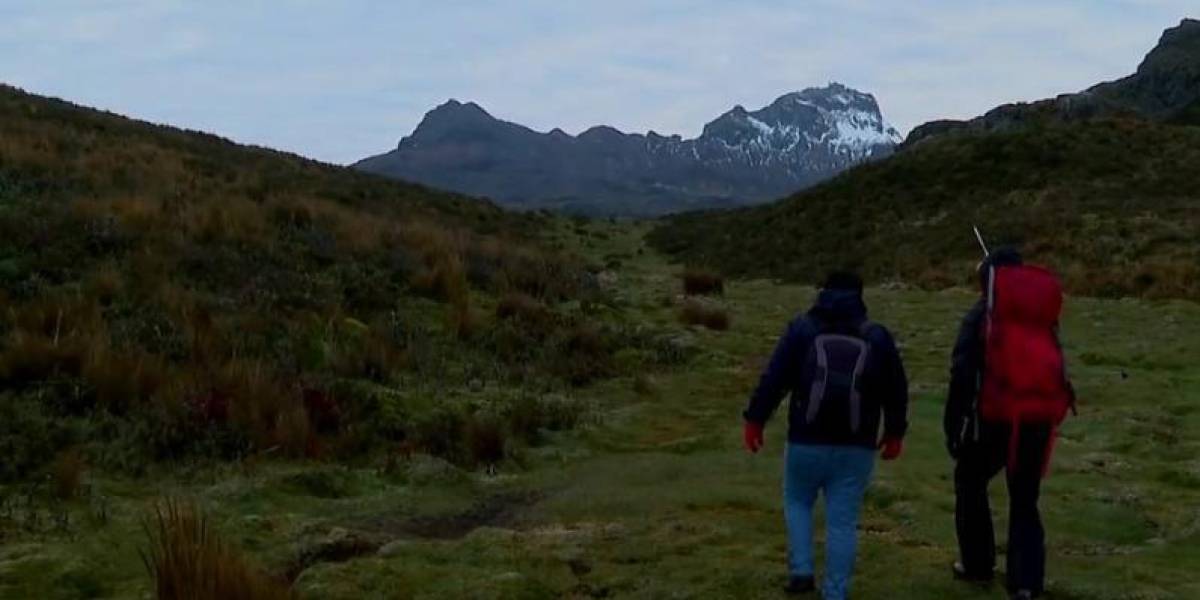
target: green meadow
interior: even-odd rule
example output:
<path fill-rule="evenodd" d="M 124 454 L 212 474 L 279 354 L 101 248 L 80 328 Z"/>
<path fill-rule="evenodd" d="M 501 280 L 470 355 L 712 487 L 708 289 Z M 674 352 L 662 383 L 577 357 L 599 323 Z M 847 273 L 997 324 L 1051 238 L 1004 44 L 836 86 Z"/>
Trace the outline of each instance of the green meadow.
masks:
<path fill-rule="evenodd" d="M 616 349 L 610 375 L 548 394 L 571 411 L 571 428 L 544 422 L 520 444 L 510 441 L 496 460 L 453 461 L 421 449 L 367 453 L 348 461 L 261 453 L 232 460 L 191 460 L 154 464 L 141 474 L 80 466 L 78 490 L 63 499 L 47 490 L 63 478 L 54 473 L 0 486 L 0 598 L 145 598 L 153 588 L 142 557 L 150 545 L 154 506 L 166 497 L 189 503 L 207 516 L 214 531 L 258 568 L 303 598 L 782 598 L 785 548 L 780 483 L 785 418 L 778 414 L 768 429 L 766 450 L 752 457 L 741 448 L 740 411 L 784 323 L 811 302 L 814 288 L 762 280 L 726 280 L 724 294 L 698 301 L 728 317 L 727 330 L 684 325 L 680 265 L 671 264 L 644 242 L 649 225 L 555 220 L 543 240 L 600 265 L 613 297 L 592 318 L 623 330 L 665 332 L 679 360 L 650 362 L 640 350 Z M 1183 599 L 1200 597 L 1200 348 L 1200 307 L 1187 301 L 1114 300 L 1073 297 L 1067 302 L 1063 335 L 1080 401 L 1080 415 L 1066 422 L 1041 503 L 1048 534 L 1049 596 L 1060 599 Z M 951 581 L 949 566 L 955 556 L 951 463 L 943 449 L 941 418 L 950 351 L 961 315 L 975 299 L 972 290 L 927 291 L 898 286 L 866 290 L 871 317 L 892 329 L 901 346 L 911 382 L 910 434 L 901 460 L 878 465 L 860 526 L 860 554 L 853 592 L 855 598 L 1005 598 L 1003 587 L 982 588 Z M 1005 486 L 1001 477 L 993 483 L 998 539 L 1004 540 Z M 507 393 L 488 386 L 440 389 L 439 394 L 456 398 Z"/>

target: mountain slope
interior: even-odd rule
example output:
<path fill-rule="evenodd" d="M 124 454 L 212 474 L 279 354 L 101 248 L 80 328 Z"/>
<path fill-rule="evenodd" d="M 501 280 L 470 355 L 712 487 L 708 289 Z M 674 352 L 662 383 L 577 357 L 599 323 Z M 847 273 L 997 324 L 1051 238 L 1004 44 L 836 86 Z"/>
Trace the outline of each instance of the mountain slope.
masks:
<path fill-rule="evenodd" d="M 992 242 L 1017 244 L 1034 259 L 1057 267 L 1073 293 L 1200 298 L 1200 196 L 1195 179 L 1200 163 L 1200 128 L 1182 125 L 1195 110 L 1195 102 L 1184 105 L 1158 105 L 1153 115 L 1174 115 L 1171 124 L 1127 114 L 1081 120 L 1050 118 L 1019 121 L 1022 126 L 969 126 L 952 135 L 928 135 L 881 162 L 858 167 L 818 187 L 766 207 L 673 217 L 651 234 L 653 243 L 685 262 L 712 265 L 732 274 L 816 281 L 828 267 L 854 266 L 875 282 L 897 279 L 932 287 L 971 283 L 979 252 L 969 228 L 978 223 Z M 1187 89 L 1200 53 L 1190 53 L 1154 84 L 1163 89 Z M 1191 44 L 1200 30 L 1186 22 L 1163 37 L 1168 46 L 1180 45 L 1179 30 Z M 1157 48 L 1150 57 L 1167 55 Z M 1184 102 L 1191 94 L 1172 96 Z"/>
<path fill-rule="evenodd" d="M 635 344 L 634 355 L 654 349 L 654 332 L 607 325 L 581 307 L 605 306 L 609 296 L 579 259 L 543 241 L 557 222 L 541 215 L 508 213 L 491 204 L 174 128 L 152 125 L 0 86 L 0 436 L 7 455 L 0 469 L 0 484 L 35 476 L 61 449 L 76 448 L 96 467 L 138 471 L 160 460 L 236 458 L 269 451 L 274 456 L 351 458 L 403 440 L 415 449 L 461 463 L 491 459 L 508 435 L 532 438 L 547 420 L 540 397 L 618 373 L 612 354 Z M 573 404 L 567 398 L 555 403 L 555 426 L 569 427 Z M 489 447 L 467 444 L 483 427 L 494 442 Z"/>
<path fill-rule="evenodd" d="M 953 131 L 995 131 L 1048 122 L 1076 122 L 1099 118 L 1136 117 L 1159 121 L 1176 121 L 1189 118 L 1188 109 L 1200 101 L 1200 20 L 1184 19 L 1178 26 L 1165 30 L 1158 44 L 1146 56 L 1134 74 L 1115 81 L 1098 84 L 1082 92 L 1034 102 L 1002 105 L 979 117 L 966 121 L 939 120 L 915 128 L 904 141 L 907 146 L 931 137 Z"/>
<path fill-rule="evenodd" d="M 396 150 L 360 161 L 355 168 L 493 199 L 516 208 L 556 208 L 581 213 L 651 215 L 704 207 L 736 205 L 769 200 L 824 179 L 852 165 L 886 155 L 899 140 L 899 134 L 884 122 L 874 97 L 837 84 L 784 95 L 765 108 L 751 112 L 738 105 L 705 126 L 701 136 L 686 141 L 679 136 L 625 134 L 610 127 L 594 127 L 574 137 L 556 129 L 544 134 L 494 118 L 474 103 L 463 104 L 453 100 L 429 112 L 411 136 L 402 139 Z"/>

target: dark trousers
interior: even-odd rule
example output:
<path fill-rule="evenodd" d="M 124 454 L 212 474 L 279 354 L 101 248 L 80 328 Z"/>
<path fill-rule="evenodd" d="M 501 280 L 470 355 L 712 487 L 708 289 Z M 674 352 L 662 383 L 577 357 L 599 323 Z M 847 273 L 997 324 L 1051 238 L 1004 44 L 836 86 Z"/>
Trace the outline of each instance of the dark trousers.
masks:
<path fill-rule="evenodd" d="M 1015 439 L 1008 424 L 982 423 L 978 441 L 970 440 L 961 450 L 955 470 L 956 510 L 956 525 L 961 561 L 969 575 L 989 576 L 995 567 L 995 538 L 988 494 L 988 483 L 1001 469 L 1006 469 L 1009 498 L 1009 524 L 1007 554 L 1007 582 L 1010 590 L 1026 589 L 1040 595 L 1044 587 L 1045 557 L 1044 531 L 1038 507 L 1041 480 L 1052 431 L 1050 426 L 1020 425 Z M 1010 453 L 1010 442 L 1016 439 L 1016 455 Z"/>

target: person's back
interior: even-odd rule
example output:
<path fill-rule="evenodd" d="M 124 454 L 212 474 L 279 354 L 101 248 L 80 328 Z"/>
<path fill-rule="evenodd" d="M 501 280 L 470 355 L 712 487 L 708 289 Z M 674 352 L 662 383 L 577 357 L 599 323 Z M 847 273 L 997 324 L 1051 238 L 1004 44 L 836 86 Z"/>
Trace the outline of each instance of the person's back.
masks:
<path fill-rule="evenodd" d="M 1014 598 L 1034 598 L 1043 592 L 1045 563 L 1044 532 L 1038 508 L 1040 482 L 1046 468 L 1058 424 L 1074 402 L 1074 394 L 1067 380 L 1057 337 L 1057 325 L 1062 299 L 1056 278 L 1046 270 L 1024 266 L 1019 253 L 1005 249 L 989 257 L 980 268 L 982 297 L 965 316 L 953 354 L 951 380 L 944 420 L 947 449 L 955 460 L 956 526 L 961 558 L 954 565 L 954 574 L 961 579 L 984 582 L 992 581 L 995 562 L 995 540 L 987 490 L 989 481 L 1001 470 L 1006 470 L 1010 501 L 1007 582 Z"/>
<path fill-rule="evenodd" d="M 889 330 L 868 320 L 860 279 L 851 273 L 831 273 L 811 310 L 791 322 L 783 334 L 744 414 L 745 443 L 750 452 L 757 452 L 763 444 L 762 429 L 785 395 L 791 394 L 784 486 L 789 545 L 789 592 L 803 592 L 815 589 L 812 547 L 812 511 L 818 493 L 824 492 L 826 500 L 827 551 L 823 595 L 827 600 L 840 600 L 846 596 L 855 555 L 857 522 L 862 499 L 873 468 L 876 449 L 883 446 L 885 461 L 899 456 L 907 426 L 907 381 L 900 357 Z M 879 443 L 882 424 L 884 444 Z"/>

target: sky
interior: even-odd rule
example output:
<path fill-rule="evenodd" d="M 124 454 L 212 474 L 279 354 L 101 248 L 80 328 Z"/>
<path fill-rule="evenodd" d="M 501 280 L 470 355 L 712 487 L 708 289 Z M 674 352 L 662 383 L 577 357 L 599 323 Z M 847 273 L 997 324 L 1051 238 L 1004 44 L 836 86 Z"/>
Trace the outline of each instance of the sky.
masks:
<path fill-rule="evenodd" d="M 876 95 L 886 119 L 904 133 L 928 119 L 973 117 L 1001 103 L 1045 98 L 1130 74 L 1166 28 L 1200 14 L 1196 0 L 430 0 L 237 0 L 0 0 L 0 82 L 147 120 L 216 133 L 229 138 L 342 164 L 392 149 L 431 108 L 451 98 L 477 102 L 495 116 L 543 131 L 559 127 L 573 134 L 600 123 L 631 131 L 698 136 L 704 124 L 739 103 L 752 110 L 787 92 L 837 81 Z"/>

